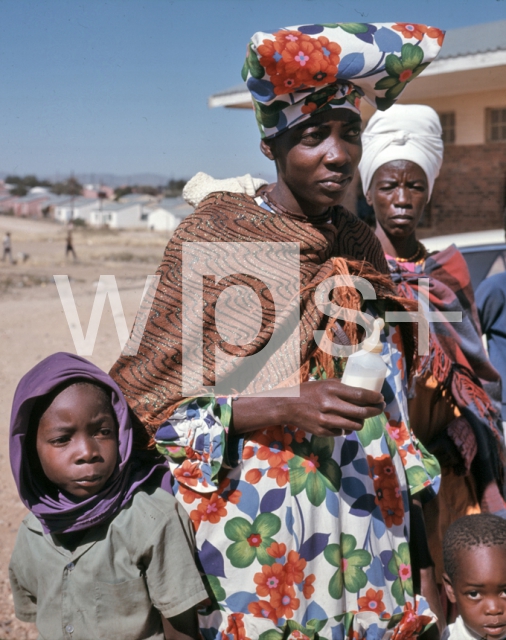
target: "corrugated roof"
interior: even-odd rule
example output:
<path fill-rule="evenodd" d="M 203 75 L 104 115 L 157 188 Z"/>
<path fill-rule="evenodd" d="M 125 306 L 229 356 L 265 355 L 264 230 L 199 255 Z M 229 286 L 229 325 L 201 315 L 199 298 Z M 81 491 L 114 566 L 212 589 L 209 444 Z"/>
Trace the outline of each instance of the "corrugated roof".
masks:
<path fill-rule="evenodd" d="M 142 204 L 138 202 L 133 202 L 127 203 L 111 201 L 104 201 L 101 205 L 97 203 L 97 209 L 104 211 L 119 211 L 125 209 L 129 209 L 135 206 L 139 206 Z"/>
<path fill-rule="evenodd" d="M 439 57 L 439 59 L 473 54 L 499 50 L 506 50 L 506 20 L 486 23 L 448 30 Z"/>

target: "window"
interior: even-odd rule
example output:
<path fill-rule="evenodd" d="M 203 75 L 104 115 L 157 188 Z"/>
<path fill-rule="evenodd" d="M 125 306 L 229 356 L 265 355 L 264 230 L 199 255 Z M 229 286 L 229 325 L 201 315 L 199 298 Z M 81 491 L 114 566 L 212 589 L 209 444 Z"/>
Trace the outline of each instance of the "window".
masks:
<path fill-rule="evenodd" d="M 455 144 L 455 112 L 448 112 L 439 114 L 440 119 L 442 128 L 442 139 L 444 144 Z"/>
<path fill-rule="evenodd" d="M 506 108 L 501 108 L 499 109 L 487 109 L 486 117 L 487 127 L 487 142 L 495 142 L 506 141 Z"/>

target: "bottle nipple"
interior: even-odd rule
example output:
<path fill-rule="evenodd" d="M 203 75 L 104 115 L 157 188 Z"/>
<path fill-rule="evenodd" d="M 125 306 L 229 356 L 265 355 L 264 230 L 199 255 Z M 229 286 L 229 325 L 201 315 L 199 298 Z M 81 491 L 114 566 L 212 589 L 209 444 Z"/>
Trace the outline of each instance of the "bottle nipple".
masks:
<path fill-rule="evenodd" d="M 373 323 L 373 330 L 370 336 L 364 340 L 363 350 L 373 353 L 381 353 L 383 349 L 383 345 L 380 339 L 380 335 L 385 323 L 382 318 L 376 318 Z"/>

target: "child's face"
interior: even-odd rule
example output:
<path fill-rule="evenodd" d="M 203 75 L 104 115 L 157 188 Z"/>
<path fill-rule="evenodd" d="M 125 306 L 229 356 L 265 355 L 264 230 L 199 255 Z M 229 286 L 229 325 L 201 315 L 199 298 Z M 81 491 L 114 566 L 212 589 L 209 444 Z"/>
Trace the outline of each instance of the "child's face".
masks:
<path fill-rule="evenodd" d="M 470 550 L 460 550 L 457 555 L 458 569 L 452 583 L 448 580 L 448 576 L 444 576 L 446 590 L 450 601 L 457 604 L 459 612 L 467 626 L 479 635 L 488 640 L 503 638 L 506 634 L 506 549 L 502 547 L 477 547 Z"/>
<path fill-rule="evenodd" d="M 37 432 L 36 447 L 42 468 L 49 481 L 70 495 L 84 499 L 96 494 L 100 491 L 112 474 L 116 466 L 118 445 L 115 421 L 111 405 L 104 393 L 99 389 L 90 385 L 74 385 L 67 388 L 57 395 L 40 419 Z"/>

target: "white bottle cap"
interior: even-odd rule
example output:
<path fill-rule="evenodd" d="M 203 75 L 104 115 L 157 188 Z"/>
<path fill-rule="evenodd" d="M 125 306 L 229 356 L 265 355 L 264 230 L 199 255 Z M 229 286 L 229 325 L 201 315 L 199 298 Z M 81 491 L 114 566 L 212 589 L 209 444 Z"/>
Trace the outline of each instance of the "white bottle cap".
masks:
<path fill-rule="evenodd" d="M 381 353 L 383 349 L 383 345 L 380 339 L 380 335 L 385 323 L 382 318 L 375 318 L 373 325 L 373 329 L 372 333 L 369 337 L 365 339 L 363 346 L 363 350 L 373 353 Z"/>

